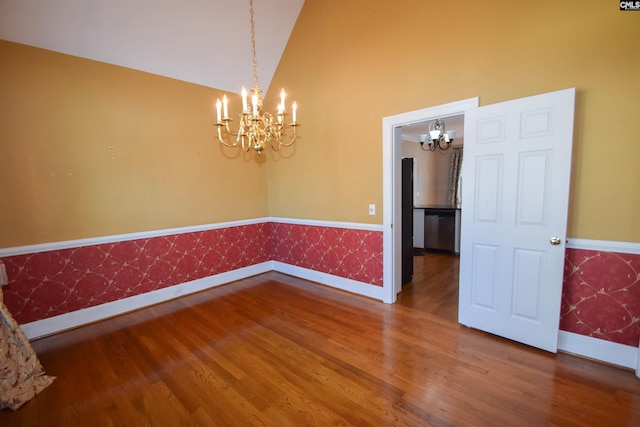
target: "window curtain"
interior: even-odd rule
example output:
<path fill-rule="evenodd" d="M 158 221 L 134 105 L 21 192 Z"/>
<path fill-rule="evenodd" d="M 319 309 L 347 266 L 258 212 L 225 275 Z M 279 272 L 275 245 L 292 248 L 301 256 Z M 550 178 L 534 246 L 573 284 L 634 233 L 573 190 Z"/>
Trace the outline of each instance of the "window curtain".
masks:
<path fill-rule="evenodd" d="M 448 189 L 448 204 L 451 206 L 457 207 L 461 205 L 461 180 L 460 180 L 462 164 L 463 152 L 463 148 L 452 148 L 453 152 L 451 156 L 450 165 L 450 169 Z"/>

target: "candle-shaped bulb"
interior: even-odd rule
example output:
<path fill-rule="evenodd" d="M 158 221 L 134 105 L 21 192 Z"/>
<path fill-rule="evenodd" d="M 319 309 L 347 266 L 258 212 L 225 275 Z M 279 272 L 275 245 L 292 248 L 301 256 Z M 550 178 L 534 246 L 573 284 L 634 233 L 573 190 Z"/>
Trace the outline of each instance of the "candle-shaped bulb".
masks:
<path fill-rule="evenodd" d="M 253 116 L 257 118 L 258 114 L 258 96 L 259 95 L 255 94 L 252 96 Z"/>
<path fill-rule="evenodd" d="M 242 94 L 242 109 L 243 113 L 249 112 L 248 111 L 247 96 L 247 92 L 245 88 L 246 87 L 242 87 L 241 96 Z"/>
<path fill-rule="evenodd" d="M 295 102 L 293 102 L 292 107 L 292 123 L 294 123 L 295 124 L 297 120 L 297 103 Z"/>
<path fill-rule="evenodd" d="M 224 119 L 228 119 L 228 100 L 226 94 L 225 96 L 224 94 L 222 104 L 223 102 L 223 115 Z"/>
<path fill-rule="evenodd" d="M 281 100 L 281 104 L 283 113 L 285 109 L 285 100 L 286 94 L 284 90 L 285 89 L 281 89 L 281 94 L 280 92 Z"/>
<path fill-rule="evenodd" d="M 217 123 L 219 124 L 221 121 L 221 102 L 219 98 L 216 101 L 216 111 L 217 111 L 216 115 Z"/>

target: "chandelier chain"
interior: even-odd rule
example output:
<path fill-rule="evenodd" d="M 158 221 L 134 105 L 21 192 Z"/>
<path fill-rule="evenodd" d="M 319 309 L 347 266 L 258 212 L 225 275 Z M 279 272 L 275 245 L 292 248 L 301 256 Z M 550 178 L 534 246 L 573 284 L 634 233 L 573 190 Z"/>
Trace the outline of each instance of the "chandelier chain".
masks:
<path fill-rule="evenodd" d="M 254 87 L 250 89 L 251 94 L 243 87 L 241 92 L 242 102 L 242 110 L 237 131 L 232 131 L 230 127 L 229 104 L 227 96 L 216 100 L 216 126 L 218 139 L 221 144 L 227 147 L 240 147 L 246 152 L 253 149 L 260 155 L 269 146 L 276 152 L 282 147 L 290 147 L 296 140 L 296 129 L 299 125 L 296 119 L 297 105 L 295 101 L 291 105 L 291 122 L 287 124 L 286 117 L 290 115 L 286 112 L 285 100 L 286 94 L 283 88 L 280 93 L 280 101 L 275 115 L 263 110 L 263 100 L 260 95 L 262 91 L 258 85 L 256 45 L 255 40 L 255 26 L 253 0 L 249 0 L 250 12 L 251 45 L 252 51 Z M 292 129 L 292 135 L 288 142 L 284 141 L 286 127 Z M 234 141 L 229 137 L 236 137 Z"/>
<path fill-rule="evenodd" d="M 257 64 L 256 52 L 255 39 L 255 28 L 254 19 L 253 0 L 249 0 L 250 8 L 250 13 L 251 35 L 252 56 L 253 66 L 253 72 L 254 88 L 258 88 Z"/>

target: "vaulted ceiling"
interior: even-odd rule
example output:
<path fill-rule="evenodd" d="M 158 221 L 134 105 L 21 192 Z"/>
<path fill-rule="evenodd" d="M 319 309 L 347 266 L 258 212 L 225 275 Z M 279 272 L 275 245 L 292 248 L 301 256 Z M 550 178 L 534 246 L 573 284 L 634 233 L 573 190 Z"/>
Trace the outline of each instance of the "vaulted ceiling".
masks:
<path fill-rule="evenodd" d="M 253 79 L 250 34 L 249 0 L 0 0 L 0 39 L 11 41 L 143 71 L 232 92 L 239 92 L 242 86 L 252 87 Z M 257 60 L 259 85 L 264 89 L 268 88 L 303 4 L 305 0 L 254 0 Z"/>

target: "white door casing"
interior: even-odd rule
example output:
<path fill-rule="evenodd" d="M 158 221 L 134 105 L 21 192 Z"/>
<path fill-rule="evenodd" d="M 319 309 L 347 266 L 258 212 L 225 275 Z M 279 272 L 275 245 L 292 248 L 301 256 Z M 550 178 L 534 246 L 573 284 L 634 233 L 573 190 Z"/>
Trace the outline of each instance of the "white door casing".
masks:
<path fill-rule="evenodd" d="M 459 323 L 553 352 L 557 352 L 557 345 L 563 274 L 572 144 L 575 92 L 573 88 L 468 110 L 465 116 L 465 141 L 462 218 L 459 302 Z M 550 242 L 556 237 L 555 245 Z"/>
<path fill-rule="evenodd" d="M 476 97 L 437 106 L 394 115 L 383 118 L 382 128 L 383 132 L 383 296 L 384 303 L 394 303 L 401 288 L 401 205 L 400 201 L 401 193 L 401 138 L 401 127 L 429 120 L 461 114 L 478 107 L 478 98 Z"/>

